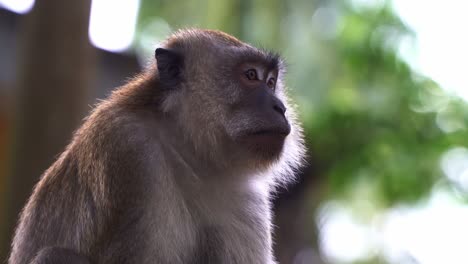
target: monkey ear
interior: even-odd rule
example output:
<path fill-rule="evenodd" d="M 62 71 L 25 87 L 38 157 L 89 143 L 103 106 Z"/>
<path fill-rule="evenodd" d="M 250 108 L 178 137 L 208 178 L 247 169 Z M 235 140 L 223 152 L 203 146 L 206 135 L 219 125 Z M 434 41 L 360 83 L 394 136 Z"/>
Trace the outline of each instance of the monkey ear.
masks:
<path fill-rule="evenodd" d="M 173 50 L 169 49 L 161 48 L 157 48 L 155 51 L 155 57 L 157 62 L 157 66 L 159 74 L 161 81 L 166 83 L 171 82 L 173 85 L 177 83 L 172 83 L 172 82 L 176 81 L 180 81 L 183 63 L 183 60 L 181 55 Z"/>

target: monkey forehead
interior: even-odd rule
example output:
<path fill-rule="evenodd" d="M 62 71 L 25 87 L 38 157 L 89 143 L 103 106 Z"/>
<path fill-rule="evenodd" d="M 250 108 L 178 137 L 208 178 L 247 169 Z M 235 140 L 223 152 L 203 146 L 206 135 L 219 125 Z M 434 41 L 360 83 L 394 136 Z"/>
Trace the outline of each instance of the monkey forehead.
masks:
<path fill-rule="evenodd" d="M 259 64 L 270 70 L 276 69 L 277 70 L 282 70 L 284 66 L 283 65 L 283 61 L 279 54 L 266 50 L 248 47 L 248 48 L 239 47 L 241 48 L 236 48 L 235 54 L 239 59 L 239 61 L 250 63 L 254 63 Z"/>
<path fill-rule="evenodd" d="M 165 45 L 167 47 L 199 46 L 197 44 L 205 45 L 211 43 L 218 43 L 224 46 L 235 46 L 239 47 L 247 45 L 247 44 L 228 34 L 220 31 L 203 29 L 190 28 L 177 31 L 173 34 L 166 40 Z"/>
<path fill-rule="evenodd" d="M 224 56 L 230 60 L 228 61 L 238 61 L 256 63 L 263 65 L 269 69 L 276 69 L 283 73 L 284 67 L 284 61 L 279 54 L 263 49 L 259 49 L 247 43 L 241 41 L 235 37 L 221 31 L 191 28 L 177 31 L 167 39 L 163 45 L 164 47 L 178 50 L 183 53 L 186 57 L 191 57 L 192 54 L 196 60 L 201 58 L 212 57 L 222 58 Z"/>

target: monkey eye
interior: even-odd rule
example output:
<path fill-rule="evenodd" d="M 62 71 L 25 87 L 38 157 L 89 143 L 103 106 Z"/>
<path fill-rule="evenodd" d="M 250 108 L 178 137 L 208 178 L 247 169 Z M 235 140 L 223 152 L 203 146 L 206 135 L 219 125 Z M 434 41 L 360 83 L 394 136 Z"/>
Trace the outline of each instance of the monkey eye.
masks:
<path fill-rule="evenodd" d="M 274 78 L 270 78 L 267 83 L 267 85 L 269 88 L 274 89 L 276 85 L 276 79 Z"/>
<path fill-rule="evenodd" d="M 257 71 L 254 69 L 249 69 L 244 73 L 247 79 L 250 80 L 258 80 L 258 78 Z"/>

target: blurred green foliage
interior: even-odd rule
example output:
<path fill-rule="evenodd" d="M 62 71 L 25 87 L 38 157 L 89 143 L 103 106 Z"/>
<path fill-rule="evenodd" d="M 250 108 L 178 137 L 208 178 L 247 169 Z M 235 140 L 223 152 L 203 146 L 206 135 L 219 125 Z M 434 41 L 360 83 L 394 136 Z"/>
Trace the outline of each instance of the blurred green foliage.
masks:
<path fill-rule="evenodd" d="M 383 207 L 390 206 L 396 203 L 416 201 L 429 192 L 436 181 L 442 179 L 439 161 L 442 154 L 452 147 L 466 145 L 468 110 L 466 103 L 446 93 L 437 84 L 413 71 L 399 55 L 398 48 L 403 41 L 411 41 L 413 34 L 395 14 L 389 2 L 377 1 L 375 5 L 357 6 L 354 2 L 333 0 L 322 1 L 300 0 L 291 1 L 241 0 L 218 1 L 214 0 L 191 1 L 173 0 L 143 0 L 139 17 L 136 50 L 143 54 L 152 53 L 155 45 L 175 29 L 191 26 L 219 29 L 237 36 L 243 40 L 282 52 L 289 64 L 288 83 L 298 104 L 304 125 L 312 163 L 317 165 L 319 175 L 329 188 L 329 195 L 345 198 L 363 182 L 376 194 L 375 203 Z"/>

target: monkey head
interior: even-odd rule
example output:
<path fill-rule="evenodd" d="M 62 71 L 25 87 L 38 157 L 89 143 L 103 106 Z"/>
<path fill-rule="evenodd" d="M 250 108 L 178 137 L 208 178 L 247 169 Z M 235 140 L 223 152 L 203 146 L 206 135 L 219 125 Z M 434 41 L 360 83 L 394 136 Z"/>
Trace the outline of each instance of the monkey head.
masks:
<path fill-rule="evenodd" d="M 284 162 L 282 168 L 291 167 L 298 164 L 303 155 L 301 128 L 296 119 L 294 109 L 290 106 L 283 81 L 285 69 L 282 59 L 276 54 L 256 48 L 222 32 L 216 31 L 195 29 L 179 31 L 166 40 L 160 48 L 156 49 L 155 54 L 160 85 L 166 94 L 162 102 L 163 112 L 173 115 L 181 130 L 185 131 L 186 137 L 199 153 L 213 160 L 223 160 L 226 166 L 238 166 L 240 162 L 245 167 L 267 167 L 279 162 Z"/>

